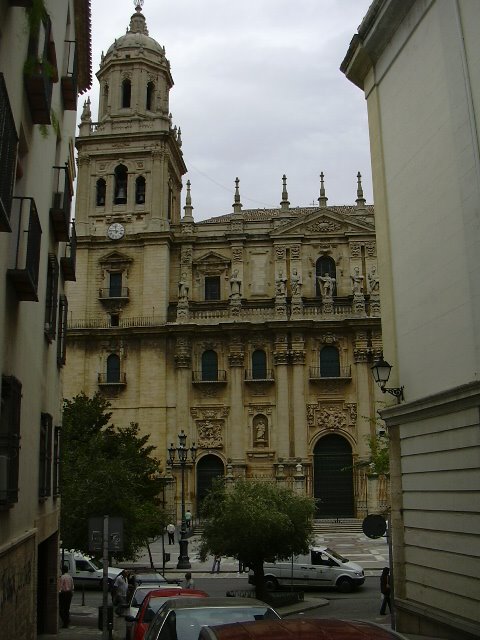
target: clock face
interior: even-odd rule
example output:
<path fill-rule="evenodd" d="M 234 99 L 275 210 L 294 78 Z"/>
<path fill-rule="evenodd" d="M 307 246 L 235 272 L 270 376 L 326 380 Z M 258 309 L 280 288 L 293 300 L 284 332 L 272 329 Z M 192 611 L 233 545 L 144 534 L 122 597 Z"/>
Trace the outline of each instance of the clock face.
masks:
<path fill-rule="evenodd" d="M 124 235 L 125 233 L 125 229 L 123 225 L 119 223 L 113 223 L 108 227 L 107 234 L 110 239 L 115 240 L 121 239 Z"/>

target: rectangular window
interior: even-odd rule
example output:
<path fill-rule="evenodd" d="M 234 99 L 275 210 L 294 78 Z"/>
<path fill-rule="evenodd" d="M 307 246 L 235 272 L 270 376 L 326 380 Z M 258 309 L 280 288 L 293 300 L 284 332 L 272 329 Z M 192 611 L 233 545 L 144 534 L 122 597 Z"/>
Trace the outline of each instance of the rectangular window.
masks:
<path fill-rule="evenodd" d="M 45 321 L 45 334 L 50 342 L 55 338 L 56 334 L 57 311 L 58 289 L 59 267 L 58 261 L 55 255 L 50 253 L 48 257 L 47 285 L 46 292 Z"/>
<path fill-rule="evenodd" d="M 109 297 L 122 297 L 122 272 L 110 272 L 109 289 Z"/>
<path fill-rule="evenodd" d="M 2 376 L 0 415 L 0 505 L 10 505 L 18 501 L 18 486 L 20 427 L 22 385 L 17 379 L 11 376 Z"/>
<path fill-rule="evenodd" d="M 39 498 L 42 499 L 51 495 L 52 479 L 52 449 L 53 429 L 52 424 L 53 420 L 51 414 L 41 413 L 40 434 L 39 461 Z"/>
<path fill-rule="evenodd" d="M 60 441 L 61 427 L 56 426 L 54 430 L 53 455 L 53 480 L 52 484 L 53 488 L 53 496 L 56 497 L 60 495 Z"/>
<path fill-rule="evenodd" d="M 0 231 L 10 231 L 10 219 L 13 191 L 15 178 L 18 138 L 14 120 L 4 79 L 3 73 L 0 73 L 0 165 L 1 169 L 0 174 Z"/>
<path fill-rule="evenodd" d="M 220 276 L 205 276 L 205 300 L 220 300 Z"/>
<path fill-rule="evenodd" d="M 58 366 L 63 366 L 66 361 L 66 346 L 67 328 L 68 306 L 68 301 L 65 295 L 61 295 L 59 298 L 58 330 L 57 345 L 57 362 Z"/>

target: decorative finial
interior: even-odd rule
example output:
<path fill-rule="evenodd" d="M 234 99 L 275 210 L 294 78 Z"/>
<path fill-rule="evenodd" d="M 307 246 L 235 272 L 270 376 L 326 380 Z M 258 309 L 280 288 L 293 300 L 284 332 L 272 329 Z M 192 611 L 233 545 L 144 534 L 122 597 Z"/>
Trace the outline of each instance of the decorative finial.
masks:
<path fill-rule="evenodd" d="M 326 207 L 327 205 L 327 201 L 328 199 L 325 194 L 324 181 L 324 175 L 323 170 L 320 175 L 320 197 L 318 198 L 319 206 L 320 207 Z"/>
<path fill-rule="evenodd" d="M 184 216 L 181 222 L 189 223 L 194 223 L 193 214 L 193 209 L 191 195 L 191 184 L 190 180 L 187 180 L 187 191 L 185 204 L 184 209 Z"/>
<path fill-rule="evenodd" d="M 240 181 L 238 177 L 236 177 L 235 182 L 235 191 L 234 202 L 233 207 L 234 213 L 241 213 L 242 204 L 241 203 L 240 198 L 239 187 L 239 183 Z"/>
<path fill-rule="evenodd" d="M 357 209 L 365 209 L 365 204 L 366 202 L 364 196 L 361 179 L 361 174 L 359 171 L 357 174 L 357 197 L 356 201 Z"/>
<path fill-rule="evenodd" d="M 144 4 L 144 0 L 134 0 L 134 3 L 135 9 L 137 12 L 141 12 Z"/>
<path fill-rule="evenodd" d="M 289 209 L 289 207 L 290 203 L 288 199 L 287 184 L 287 179 L 285 173 L 282 178 L 283 184 L 282 196 L 282 200 L 280 204 L 281 206 L 281 210 L 284 211 Z"/>
<path fill-rule="evenodd" d="M 182 145 L 181 130 L 181 129 L 182 128 L 178 127 L 178 131 L 177 140 L 178 145 L 181 149 Z"/>

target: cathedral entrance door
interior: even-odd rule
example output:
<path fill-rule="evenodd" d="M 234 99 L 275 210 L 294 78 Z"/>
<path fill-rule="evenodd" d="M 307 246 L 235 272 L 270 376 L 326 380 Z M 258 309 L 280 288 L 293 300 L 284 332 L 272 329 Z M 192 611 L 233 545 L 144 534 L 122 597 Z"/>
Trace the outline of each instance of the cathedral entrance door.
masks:
<path fill-rule="evenodd" d="M 222 461 L 218 456 L 210 454 L 200 458 L 196 466 L 197 478 L 197 515 L 200 516 L 201 503 L 206 496 L 211 487 L 213 480 L 217 477 L 223 477 L 225 473 L 224 465 Z"/>
<path fill-rule="evenodd" d="M 314 451 L 314 497 L 316 501 L 316 518 L 344 517 L 354 517 L 354 502 L 353 463 L 351 446 L 342 436 L 331 434 L 320 439 L 315 446 Z"/>

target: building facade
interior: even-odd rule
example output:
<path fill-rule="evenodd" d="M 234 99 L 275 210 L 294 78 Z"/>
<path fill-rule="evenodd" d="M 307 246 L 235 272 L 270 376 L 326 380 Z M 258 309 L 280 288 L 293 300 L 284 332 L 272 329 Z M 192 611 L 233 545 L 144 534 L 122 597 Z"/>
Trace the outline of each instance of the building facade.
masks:
<path fill-rule="evenodd" d="M 173 125 L 169 105 L 169 92 L 173 82 L 165 51 L 148 33 L 145 18 L 138 6 L 126 34 L 118 38 L 102 58 L 97 76 L 100 84 L 99 119 L 93 122 L 89 102 L 85 102 L 77 143 L 79 166 L 76 211 L 77 235 L 77 281 L 69 286 L 68 374 L 64 393 L 70 398 L 83 391 L 90 396 L 99 391 L 112 402 L 112 422 L 120 427 L 134 421 L 149 435 L 171 481 L 166 505 L 178 519 L 180 512 L 180 470 L 168 465 L 167 449 L 182 430 L 198 449 L 195 464 L 186 466 L 186 506 L 196 515 L 214 476 L 262 478 L 296 487 L 317 499 L 318 516 L 362 517 L 367 511 L 367 484 L 365 472 L 357 470 L 354 464 L 369 457 L 368 438 L 376 434 L 375 414 L 379 400 L 369 370 L 372 354 L 382 352 L 374 211 L 364 200 L 360 175 L 352 179 L 352 206 L 328 206 L 322 174 L 318 207 L 290 208 L 285 175 L 279 185 L 279 209 L 243 210 L 238 178 L 232 187 L 233 207 L 229 213 L 200 222 L 194 220 L 191 186 L 188 181 L 184 210 L 181 206 L 182 177 L 186 172 L 180 129 Z"/>
<path fill-rule="evenodd" d="M 385 358 L 392 363 L 397 374 L 393 384 L 404 386 L 406 401 L 383 412 L 392 445 L 392 507 L 395 605 L 398 630 L 425 634 L 440 638 L 470 639 L 480 637 L 480 592 L 478 588 L 480 504 L 479 354 L 480 286 L 478 277 L 479 257 L 480 160 L 478 126 L 480 115 L 480 46 L 477 35 L 480 18 L 480 3 L 466 0 L 375 0 L 353 39 L 341 67 L 347 78 L 365 92 L 368 108 L 375 202 L 377 209 L 377 236 Z"/>
<path fill-rule="evenodd" d="M 70 219 L 73 180 L 75 173 L 73 158 L 77 94 L 91 85 L 90 38 L 90 10 L 88 0 L 47 0 L 40 2 L 0 0 L 1 37 L 0 42 L 0 356 L 1 377 L 0 442 L 0 623 L 2 637 L 33 639 L 41 632 L 57 632 L 57 593 L 59 530 L 59 444 L 62 413 L 62 388 L 67 310 L 65 281 L 75 279 L 75 231 Z"/>

